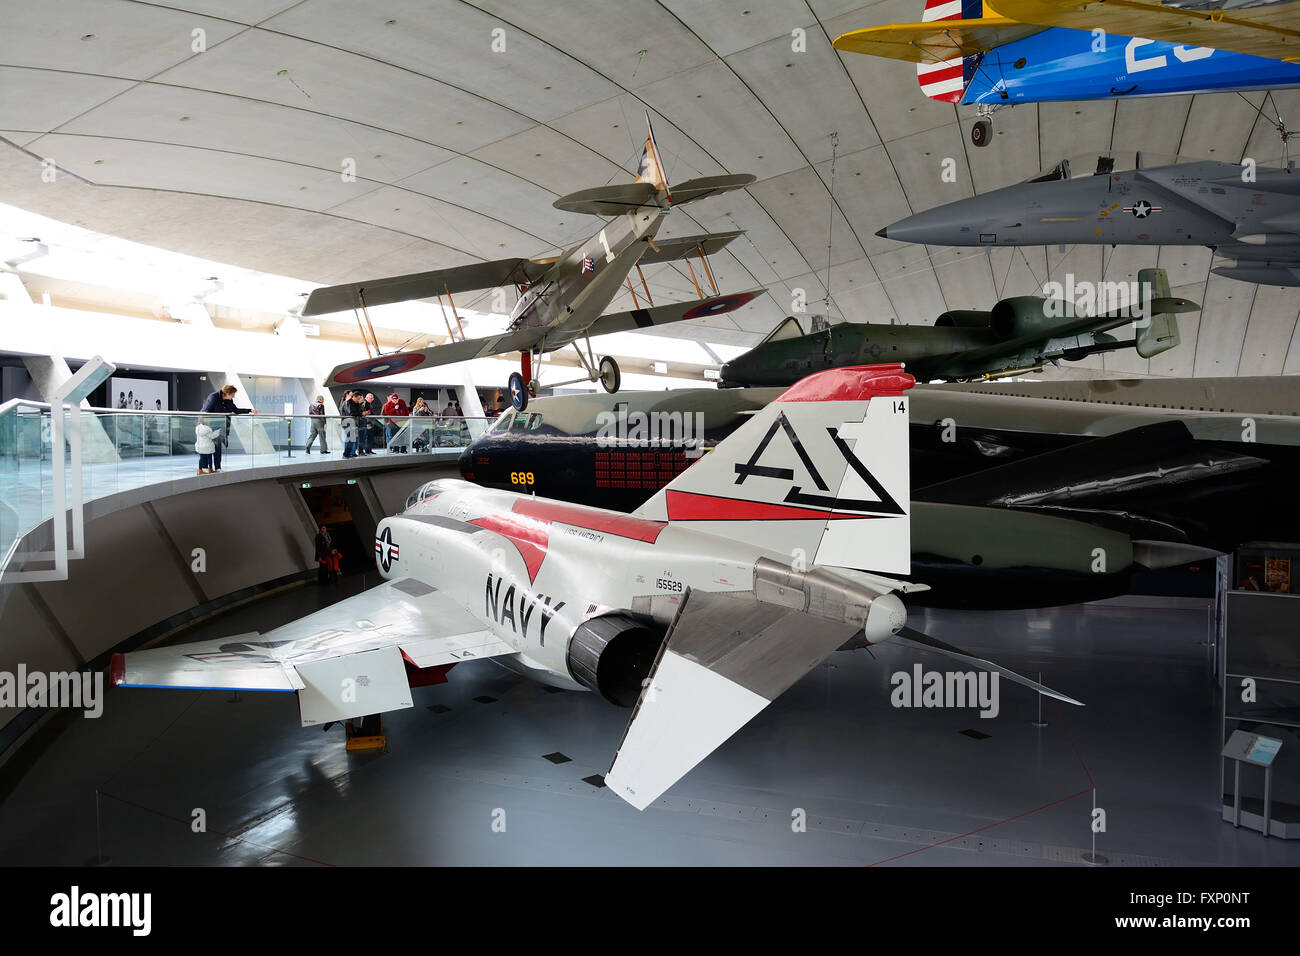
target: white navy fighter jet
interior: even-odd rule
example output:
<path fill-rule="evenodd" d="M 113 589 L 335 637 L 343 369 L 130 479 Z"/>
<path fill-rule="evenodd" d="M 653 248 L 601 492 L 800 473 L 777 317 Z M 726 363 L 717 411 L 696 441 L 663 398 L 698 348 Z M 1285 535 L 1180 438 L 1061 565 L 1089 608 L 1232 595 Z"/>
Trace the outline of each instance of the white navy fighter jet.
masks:
<path fill-rule="evenodd" d="M 413 706 L 411 687 L 438 682 L 449 665 L 485 657 L 547 685 L 596 692 L 614 705 L 635 708 L 604 782 L 620 797 L 642 810 L 833 651 L 896 640 L 951 656 L 1071 703 L 1078 702 L 908 627 L 901 594 L 925 588 L 899 578 L 910 570 L 908 392 L 914 380 L 899 365 L 842 368 L 812 375 L 786 391 L 630 515 L 481 487 L 456 479 L 437 479 L 412 492 L 404 511 L 380 522 L 375 549 L 384 584 L 266 634 L 116 655 L 110 670 L 116 686 L 215 688 L 296 692 L 304 726 Z"/>

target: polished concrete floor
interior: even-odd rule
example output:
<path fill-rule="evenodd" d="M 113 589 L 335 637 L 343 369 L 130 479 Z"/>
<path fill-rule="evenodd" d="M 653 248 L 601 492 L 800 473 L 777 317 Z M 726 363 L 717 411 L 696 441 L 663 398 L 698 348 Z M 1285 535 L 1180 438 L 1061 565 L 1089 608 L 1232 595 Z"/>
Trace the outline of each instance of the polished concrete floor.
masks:
<path fill-rule="evenodd" d="M 389 752 L 349 757 L 340 730 L 302 729 L 292 695 L 110 689 L 102 718 L 65 717 L 22 761 L 11 761 L 0 781 L 0 864 L 80 864 L 105 856 L 109 865 L 188 864 L 340 865 L 395 864 L 593 864 L 1086 865 L 1093 798 L 1108 816 L 1095 848 L 1112 865 L 1300 865 L 1300 849 L 1218 821 L 1218 706 L 1209 674 L 1205 612 L 1090 606 L 1027 612 L 913 612 L 912 625 L 1029 673 L 1088 704 L 1084 709 L 1047 701 L 1037 728 L 1035 695 L 1004 683 L 999 716 L 983 720 L 972 710 L 894 709 L 888 675 L 916 664 L 942 669 L 943 660 L 899 647 L 839 653 L 806 677 L 643 813 L 583 779 L 605 772 L 629 714 L 584 693 L 552 692 L 485 661 L 456 666 L 448 684 L 417 690 L 415 708 L 386 716 Z M 271 629 L 339 596 L 310 586 L 228 614 L 185 639 Z M 193 821 L 201 810 L 207 830 L 196 833 Z"/>

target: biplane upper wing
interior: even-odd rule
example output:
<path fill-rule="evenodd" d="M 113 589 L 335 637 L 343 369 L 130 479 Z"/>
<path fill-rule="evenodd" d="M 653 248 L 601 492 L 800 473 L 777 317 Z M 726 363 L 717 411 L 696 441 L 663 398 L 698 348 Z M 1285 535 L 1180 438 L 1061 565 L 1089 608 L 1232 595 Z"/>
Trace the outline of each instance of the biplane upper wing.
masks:
<path fill-rule="evenodd" d="M 837 37 L 833 42 L 834 49 L 926 64 L 946 61 L 954 58 L 976 55 L 1042 31 L 1045 27 L 997 16 L 978 19 L 960 19 L 885 25 L 848 32 Z"/>
<path fill-rule="evenodd" d="M 471 264 L 426 272 L 354 282 L 316 289 L 309 296 L 301 314 L 305 317 L 417 299 L 429 298 L 444 294 L 530 283 L 544 275 L 550 265 L 523 258 L 513 258 Z"/>
<path fill-rule="evenodd" d="M 998 15 L 1033 24 L 1086 30 L 1103 29 L 1115 35 L 1138 37 L 1187 46 L 1199 46 L 1292 62 L 1300 62 L 1300 0 L 1275 0 L 1237 5 L 1215 0 L 1192 0 L 1177 7 L 1153 0 L 996 0 Z"/>

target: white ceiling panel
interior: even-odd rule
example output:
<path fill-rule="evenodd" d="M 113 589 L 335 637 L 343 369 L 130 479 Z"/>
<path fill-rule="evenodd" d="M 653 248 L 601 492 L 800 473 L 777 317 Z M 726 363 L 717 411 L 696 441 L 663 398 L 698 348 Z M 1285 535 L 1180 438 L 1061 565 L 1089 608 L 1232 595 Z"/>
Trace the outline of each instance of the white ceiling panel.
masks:
<path fill-rule="evenodd" d="M 409 136 L 465 153 L 533 125 L 521 114 L 429 78 L 382 62 L 295 38 L 259 31 L 249 31 L 156 77 L 160 82 L 209 90 L 311 110 Z"/>
<path fill-rule="evenodd" d="M 65 124 L 59 132 L 172 144 L 279 160 L 335 171 L 341 176 L 346 167 L 358 177 L 379 182 L 393 182 L 455 157 L 455 153 L 417 140 L 296 108 L 204 91 L 154 84 L 137 84 L 133 89 Z"/>
<path fill-rule="evenodd" d="M 515 0 L 378 0 L 166 0 L 0 0 L 0 137 L 0 182 L 6 202 L 112 234 L 237 265 L 331 283 L 504 256 L 544 254 L 595 232 L 601 220 L 554 210 L 557 195 L 632 179 L 645 137 L 644 112 L 650 111 L 670 182 L 727 172 L 754 172 L 759 181 L 744 189 L 681 207 L 664 224 L 663 237 L 739 229 L 747 233 L 711 260 L 720 289 L 768 286 L 770 293 L 739 313 L 657 332 L 751 345 L 797 307 L 795 289 L 804 289 L 809 308 L 856 320 L 930 323 L 945 308 L 988 309 L 999 296 L 1040 294 L 1046 280 L 1119 281 L 1156 262 L 1168 270 L 1176 293 L 1206 302 L 1206 313 L 1180 316 L 1183 345 L 1148 362 L 1128 352 L 1097 356 L 1050 374 L 1125 373 L 1175 374 L 1300 373 L 1296 334 L 1300 289 L 1272 289 L 1208 275 L 1216 260 L 1205 247 L 980 249 L 912 246 L 876 237 L 877 229 L 917 211 L 1021 182 L 1068 156 L 1076 176 L 1090 175 L 1100 154 L 1130 169 L 1139 150 L 1148 166 L 1196 158 L 1276 164 L 1283 151 L 1274 123 L 1300 112 L 1300 91 L 1028 105 L 995 113 L 991 145 L 979 150 L 968 141 L 974 110 L 929 100 L 919 91 L 914 64 L 834 52 L 829 42 L 842 31 L 920 18 L 923 0 L 654 0 L 610 6 L 583 0 L 548 0 L 541 13 Z M 678 263 L 648 270 L 656 296 L 665 301 L 695 296 L 688 268 Z M 64 173 L 43 183 L 41 160 L 49 155 Z M 829 232 L 833 308 L 824 307 Z M 345 159 L 356 160 L 357 183 L 340 176 Z M 831 201 L 831 132 L 839 134 Z M 205 31 L 206 53 L 191 48 L 195 28 Z M 796 28 L 807 49 L 791 46 Z"/>
<path fill-rule="evenodd" d="M 0 64 L 55 69 L 122 78 L 145 79 L 184 61 L 207 55 L 195 52 L 196 30 L 203 31 L 197 37 L 210 53 L 214 47 L 245 29 L 240 24 L 126 0 L 60 0 L 56 2 L 7 3 L 0 35 Z"/>
<path fill-rule="evenodd" d="M 457 0 L 387 0 L 381 5 L 355 3 L 351 0 L 308 0 L 271 19 L 264 27 L 372 58 L 431 77 L 544 122 L 616 95 L 618 87 L 563 52 L 492 15 Z M 442 42 L 450 35 L 460 39 L 455 45 Z"/>
<path fill-rule="evenodd" d="M 27 132 L 26 136 L 15 138 L 15 142 L 28 142 L 42 133 L 48 132 L 130 88 L 132 81 L 85 74 L 0 66 L 0 128 Z"/>

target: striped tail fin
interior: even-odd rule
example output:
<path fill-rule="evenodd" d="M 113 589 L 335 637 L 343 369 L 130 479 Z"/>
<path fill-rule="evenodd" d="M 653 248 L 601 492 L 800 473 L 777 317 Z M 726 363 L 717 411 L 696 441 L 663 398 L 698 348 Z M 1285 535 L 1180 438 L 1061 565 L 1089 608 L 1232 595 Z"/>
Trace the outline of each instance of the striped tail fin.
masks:
<path fill-rule="evenodd" d="M 917 63 L 918 82 L 923 93 L 932 99 L 956 104 L 961 102 L 967 83 L 973 70 L 973 57 L 959 57 L 939 62 Z M 922 22 L 965 19 L 980 19 L 983 15 L 983 0 L 926 0 Z"/>
<path fill-rule="evenodd" d="M 671 203 L 672 199 L 664 169 L 655 140 L 648 110 L 646 116 L 647 134 L 639 164 L 635 183 L 648 183 L 654 186 L 664 200 Z"/>
<path fill-rule="evenodd" d="M 634 514 L 791 555 L 805 567 L 821 565 L 888 574 L 910 573 L 908 390 L 915 381 L 897 364 L 830 369 L 797 382 L 643 504 Z"/>

